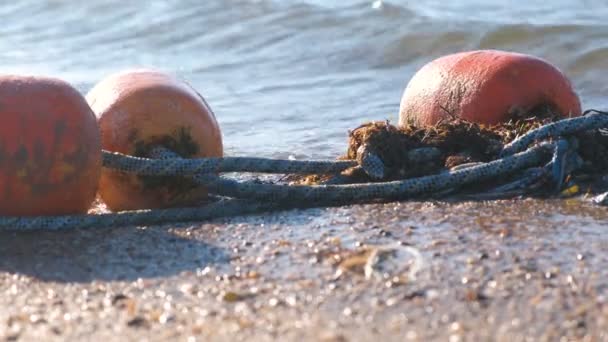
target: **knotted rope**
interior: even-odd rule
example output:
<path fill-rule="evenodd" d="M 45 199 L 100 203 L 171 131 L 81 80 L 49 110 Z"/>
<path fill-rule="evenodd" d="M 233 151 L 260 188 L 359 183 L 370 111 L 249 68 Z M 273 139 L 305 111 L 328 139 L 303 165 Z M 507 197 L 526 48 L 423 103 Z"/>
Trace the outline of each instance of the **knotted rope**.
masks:
<path fill-rule="evenodd" d="M 358 154 L 358 160 L 328 161 L 305 161 L 242 157 L 183 159 L 169 151 L 160 148 L 154 149 L 150 158 L 133 157 L 103 150 L 103 166 L 117 171 L 148 176 L 173 176 L 188 177 L 199 184 L 207 187 L 210 193 L 227 198 L 196 208 L 158 209 L 87 215 L 29 217 L 0 217 L 0 231 L 58 230 L 158 224 L 173 222 L 198 221 L 281 209 L 338 205 L 384 200 L 397 200 L 452 192 L 464 186 L 506 177 L 522 172 L 518 179 L 490 190 L 490 194 L 524 188 L 545 178 L 551 178 L 558 190 L 562 185 L 565 175 L 580 167 L 581 161 L 576 151 L 578 145 L 572 136 L 576 133 L 608 127 L 608 116 L 605 112 L 589 111 L 583 116 L 554 122 L 533 130 L 504 146 L 499 159 L 432 175 L 395 181 L 354 184 L 301 185 L 269 184 L 250 181 L 240 181 L 216 175 L 220 173 L 239 172 L 295 174 L 337 174 L 349 168 L 360 167 L 373 179 L 382 179 L 384 175 L 384 166 L 380 158 L 362 146 Z M 425 147 L 409 151 L 406 156 L 413 164 L 425 162 L 437 157 L 441 152 L 434 148 Z"/>

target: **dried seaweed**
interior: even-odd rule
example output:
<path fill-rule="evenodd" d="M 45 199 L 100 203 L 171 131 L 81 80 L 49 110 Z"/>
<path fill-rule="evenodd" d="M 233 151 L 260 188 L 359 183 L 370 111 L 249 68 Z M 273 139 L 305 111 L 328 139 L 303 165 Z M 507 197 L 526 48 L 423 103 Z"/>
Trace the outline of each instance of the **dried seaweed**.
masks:
<path fill-rule="evenodd" d="M 562 118 L 548 108 L 539 107 L 531 114 L 515 113 L 510 121 L 495 125 L 480 125 L 453 116 L 434 125 L 421 127 L 412 124 L 395 126 L 386 121 L 367 122 L 349 132 L 348 148 L 346 154 L 339 159 L 357 160 L 357 152 L 362 145 L 367 145 L 367 149 L 373 151 L 383 162 L 386 168 L 386 177 L 382 180 L 395 180 L 434 174 L 463 164 L 477 162 L 486 162 L 496 159 L 503 146 L 529 131 L 558 120 Z M 585 162 L 584 173 L 598 173 L 608 168 L 608 132 L 597 130 L 576 135 L 580 143 L 579 153 Z M 409 161 L 408 153 L 416 148 L 433 147 L 438 149 L 441 153 L 438 159 L 421 162 Z M 341 176 L 350 183 L 373 182 L 359 167 L 344 171 Z M 301 184 L 318 184 L 331 179 L 332 175 L 315 175 L 311 176 L 291 178 L 291 180 Z"/>
<path fill-rule="evenodd" d="M 396 127 L 385 121 L 365 123 L 350 132 L 349 145 L 345 159 L 355 159 L 357 151 L 361 145 L 365 144 L 382 159 L 388 171 L 386 179 L 400 179 L 436 173 L 445 168 L 451 168 L 465 163 L 490 161 L 496 159 L 504 144 L 529 131 L 549 122 L 556 121 L 557 117 L 544 114 L 537 117 L 516 118 L 503 124 L 490 126 L 485 126 L 469 122 L 455 117 L 440 122 L 433 126 L 419 127 L 412 124 Z M 441 151 L 441 159 L 429 163 L 412 165 L 406 156 L 410 150 L 422 147 L 435 147 Z"/>

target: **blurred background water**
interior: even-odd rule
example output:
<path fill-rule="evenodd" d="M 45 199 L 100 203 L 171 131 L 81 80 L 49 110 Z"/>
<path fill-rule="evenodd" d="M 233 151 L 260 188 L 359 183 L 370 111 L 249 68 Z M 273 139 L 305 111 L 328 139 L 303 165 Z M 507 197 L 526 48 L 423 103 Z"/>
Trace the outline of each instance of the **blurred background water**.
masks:
<path fill-rule="evenodd" d="M 139 1 L 99 0 L 88 1 L 22 0 L 0 5 L 0 72 L 42 74 L 64 78 L 85 92 L 106 75 L 126 68 L 143 66 L 163 69 L 187 79 L 210 103 L 222 128 L 227 154 L 281 157 L 333 158 L 345 151 L 348 130 L 367 120 L 397 120 L 400 96 L 409 79 L 419 67 L 438 56 L 464 50 L 494 48 L 533 54 L 550 61 L 570 77 L 586 108 L 605 108 L 608 85 L 603 73 L 608 67 L 608 5 L 603 0 L 529 0 L 525 1 L 443 0 L 402 1 L 314 0 L 171 0 Z"/>

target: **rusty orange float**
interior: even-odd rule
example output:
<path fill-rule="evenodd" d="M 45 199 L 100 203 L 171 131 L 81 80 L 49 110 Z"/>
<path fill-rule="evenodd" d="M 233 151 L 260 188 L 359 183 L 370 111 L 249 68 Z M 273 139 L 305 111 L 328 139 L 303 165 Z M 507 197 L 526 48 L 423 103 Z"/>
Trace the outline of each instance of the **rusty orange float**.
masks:
<path fill-rule="evenodd" d="M 408 123 L 420 125 L 433 125 L 443 119 L 455 116 L 475 123 L 492 125 L 508 120 L 515 115 L 526 113 L 546 106 L 563 117 L 577 116 L 581 115 L 581 104 L 569 81 L 560 70 L 542 59 L 523 54 L 493 50 L 479 50 L 452 54 L 434 60 L 422 67 L 411 79 L 402 96 L 399 121 L 401 125 Z"/>
<path fill-rule="evenodd" d="M 86 213 L 95 197 L 101 170 L 101 158 L 100 135 L 95 117 L 83 96 L 68 83 L 54 78 L 34 76 L 2 75 L 0 79 L 0 215 L 15 215 L 26 216 L 71 214 Z"/>
<path fill-rule="evenodd" d="M 223 153 L 222 137 L 214 114 L 202 96 L 187 83 L 161 71 L 151 70 L 130 70 L 111 75 L 99 82 L 86 96 L 91 107 L 97 116 L 101 132 L 102 144 L 103 149 L 147 158 L 151 148 L 157 146 L 164 146 L 185 158 L 202 157 L 221 157 Z M 104 169 L 101 174 L 99 195 L 110 209 L 116 211 L 149 208 L 158 208 L 185 205 L 199 201 L 207 196 L 206 190 L 182 178 L 160 177 L 145 177 Z"/>

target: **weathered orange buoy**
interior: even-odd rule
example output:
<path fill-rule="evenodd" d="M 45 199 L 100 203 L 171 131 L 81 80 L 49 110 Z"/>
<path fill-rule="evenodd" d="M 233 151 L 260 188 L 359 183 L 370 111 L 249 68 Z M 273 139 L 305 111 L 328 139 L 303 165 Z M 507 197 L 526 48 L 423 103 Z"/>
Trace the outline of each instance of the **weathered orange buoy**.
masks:
<path fill-rule="evenodd" d="M 101 158 L 100 135 L 94 115 L 81 94 L 66 82 L 53 78 L 28 76 L 2 75 L 0 79 L 0 215 L 17 215 L 21 216 L 74 214 L 86 212 L 95 198 L 101 169 Z"/>
<path fill-rule="evenodd" d="M 400 124 L 413 123 L 419 125 L 432 125 L 451 115 L 481 124 L 496 124 L 507 120 L 515 114 L 528 113 L 532 110 L 547 106 L 562 116 L 581 116 L 580 101 L 567 78 L 555 67 L 543 60 L 532 56 L 516 53 L 492 50 L 482 50 L 458 53 L 439 58 L 425 65 L 411 79 L 404 92 L 400 106 Z"/>
<path fill-rule="evenodd" d="M 148 152 L 155 146 L 163 146 L 170 149 L 185 158 L 198 157 L 221 157 L 223 153 L 222 139 L 219 127 L 213 112 L 201 95 L 186 83 L 170 75 L 155 70 L 133 70 L 112 75 L 98 83 L 87 95 L 90 106 L 97 115 L 101 133 L 103 149 L 135 156 L 147 157 Z M 205 198 L 207 194 L 206 190 L 182 178 L 168 177 L 143 177 L 104 169 L 101 174 L 99 193 L 101 198 L 112 211 L 123 210 L 166 207 L 187 204 Z"/>

